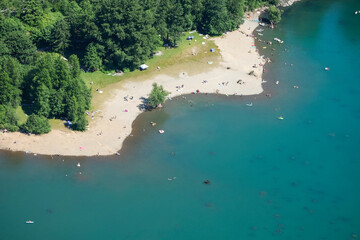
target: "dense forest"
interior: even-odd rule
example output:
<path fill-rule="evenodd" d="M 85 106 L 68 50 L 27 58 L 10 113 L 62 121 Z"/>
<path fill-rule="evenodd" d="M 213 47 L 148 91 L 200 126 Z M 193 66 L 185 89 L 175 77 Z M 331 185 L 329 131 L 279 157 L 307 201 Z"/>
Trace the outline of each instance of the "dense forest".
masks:
<path fill-rule="evenodd" d="M 81 71 L 112 70 L 132 71 L 149 58 L 159 46 L 175 47 L 183 31 L 195 29 L 205 34 L 218 35 L 236 29 L 241 22 L 244 12 L 265 5 L 275 5 L 279 0 L 122 0 L 1 0 L 0 6 L 0 130 L 5 128 L 11 131 L 22 130 L 26 132 L 41 133 L 50 131 L 46 120 L 50 118 L 65 119 L 72 122 L 71 127 L 75 130 L 85 131 L 87 124 L 85 113 L 90 107 L 91 94 L 80 75 Z M 30 117 L 26 123 L 19 126 L 15 111 L 20 105 L 26 112 Z M 43 126 L 40 130 L 36 124 Z"/>

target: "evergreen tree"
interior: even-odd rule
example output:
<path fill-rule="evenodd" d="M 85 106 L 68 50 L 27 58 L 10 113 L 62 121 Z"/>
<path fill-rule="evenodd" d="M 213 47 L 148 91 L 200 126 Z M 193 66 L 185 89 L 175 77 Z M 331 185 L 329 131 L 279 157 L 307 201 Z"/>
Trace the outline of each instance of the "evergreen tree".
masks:
<path fill-rule="evenodd" d="M 40 56 L 34 67 L 28 72 L 24 79 L 24 83 L 22 87 L 23 91 L 23 102 L 27 102 L 31 103 L 31 102 L 35 101 L 35 93 L 38 88 L 43 83 L 47 88 L 51 89 L 53 84 L 54 79 L 57 77 L 55 73 L 53 57 L 52 59 L 51 54 L 44 54 Z"/>
<path fill-rule="evenodd" d="M 156 17 L 156 27 L 162 38 L 166 43 L 172 43 L 175 45 L 180 36 L 182 32 L 186 28 L 185 24 L 192 24 L 190 23 L 186 23 L 183 14 L 184 16 L 183 6 L 179 0 L 161 0 L 157 10 Z"/>
<path fill-rule="evenodd" d="M 54 66 L 53 66 L 55 70 L 54 72 L 55 76 L 52 76 L 53 88 L 56 89 L 66 89 L 66 88 L 70 81 L 71 77 L 70 70 L 66 61 L 58 56 L 55 55 L 53 56 L 54 60 Z"/>
<path fill-rule="evenodd" d="M 79 58 L 74 54 L 69 57 L 70 70 L 72 78 L 76 78 L 80 77 L 81 72 L 80 67 Z"/>
<path fill-rule="evenodd" d="M 51 131 L 51 128 L 47 118 L 43 116 L 39 116 L 35 114 L 31 114 L 28 118 L 25 124 L 21 126 L 22 130 L 29 133 L 38 134 L 42 134 L 47 133 Z"/>
<path fill-rule="evenodd" d="M 189 30 L 193 28 L 194 27 L 195 17 L 193 14 L 193 9 L 195 8 L 193 5 L 193 1 L 191 0 L 180 0 L 183 12 L 183 28 L 187 30 Z"/>
<path fill-rule="evenodd" d="M 57 54 L 51 54 L 47 53 L 43 54 L 27 77 L 23 89 L 30 93 L 24 95 L 24 100 L 30 103 L 33 103 L 33 111 L 38 115 L 57 118 L 66 117 L 74 123 L 84 115 L 86 110 L 90 108 L 91 96 L 91 92 L 86 86 L 80 75 L 79 60 L 75 55 L 70 56 L 68 62 L 67 62 Z"/>
<path fill-rule="evenodd" d="M 87 48 L 86 53 L 84 57 L 84 64 L 88 71 L 96 71 L 101 69 L 102 65 L 102 61 L 97 52 L 97 51 L 96 47 L 92 44 L 90 44 Z"/>
<path fill-rule="evenodd" d="M 237 29 L 242 22 L 243 21 L 242 18 L 244 14 L 243 10 L 244 8 L 243 4 L 243 0 L 227 0 L 227 8 L 229 19 L 229 30 L 233 30 Z"/>
<path fill-rule="evenodd" d="M 0 57 L 5 56 L 9 56 L 10 54 L 10 50 L 9 50 L 4 42 L 4 40 L 0 38 Z"/>
<path fill-rule="evenodd" d="M 196 29 L 201 29 L 201 23 L 203 16 L 204 8 L 203 3 L 204 5 L 204 0 L 192 0 L 192 14 L 194 17 L 194 27 L 198 28 Z"/>
<path fill-rule="evenodd" d="M 15 109 L 8 105 L 0 105 L 0 129 L 6 129 L 9 131 L 16 131 L 18 130 L 17 121 L 15 114 Z"/>
<path fill-rule="evenodd" d="M 54 117 L 59 118 L 63 116 L 64 116 L 65 108 L 64 98 L 65 94 L 63 89 L 55 90 L 56 89 L 51 89 L 49 93 L 50 93 L 49 101 L 50 109 L 50 117 Z"/>
<path fill-rule="evenodd" d="M 166 43 L 169 43 L 169 38 L 168 19 L 172 16 L 169 16 L 170 12 L 171 6 L 170 0 L 160 0 L 158 6 L 156 10 L 156 17 L 155 24 L 157 31 L 160 35 L 163 40 L 165 40 Z"/>
<path fill-rule="evenodd" d="M 18 59 L 21 63 L 28 64 L 32 63 L 36 52 L 36 48 L 19 20 L 15 19 L 8 19 L 0 17 L 0 45 L 2 48 L 0 51 L 0 55 L 5 56 L 11 56 Z"/>
<path fill-rule="evenodd" d="M 30 39 L 26 34 L 27 33 L 17 31 L 12 33 L 8 35 L 4 42 L 5 43 L 7 48 L 10 49 L 10 54 L 11 56 L 16 58 L 22 63 L 26 64 L 30 64 L 33 60 L 35 55 L 36 49 L 35 45 L 34 45 Z"/>
<path fill-rule="evenodd" d="M 55 23 L 52 34 L 52 46 L 55 51 L 63 54 L 66 49 L 69 45 L 70 39 L 69 41 L 70 35 L 70 28 L 69 24 L 66 19 L 62 18 Z"/>
<path fill-rule="evenodd" d="M 70 44 L 75 50 L 81 49 L 85 41 L 85 37 L 82 33 L 82 26 L 84 23 L 82 19 L 81 20 L 82 9 L 75 0 L 70 2 L 67 1 L 57 6 L 66 18 L 69 24 L 70 28 Z"/>
<path fill-rule="evenodd" d="M 90 109 L 91 104 L 91 100 L 92 96 L 91 93 L 91 89 L 88 88 L 85 83 L 82 79 L 78 78 L 79 79 L 76 79 L 78 83 L 79 89 L 80 89 L 79 96 L 81 96 L 81 108 L 79 114 L 79 115 L 83 115 L 85 112 L 85 111 Z"/>
<path fill-rule="evenodd" d="M 6 72 L 0 72 L 0 84 L 1 88 L 0 95 L 0 104 L 9 104 L 13 106 L 16 106 L 18 103 L 19 93 L 19 89 L 15 87 L 12 83 L 12 80 Z"/>
<path fill-rule="evenodd" d="M 226 8 L 225 1 L 221 0 L 205 0 L 204 10 L 203 15 L 203 22 L 202 20 L 203 25 L 202 28 L 205 33 L 212 35 L 220 35 L 224 33 L 225 31 L 229 30 L 228 13 Z"/>
<path fill-rule="evenodd" d="M 95 8 L 94 4 L 92 4 L 87 0 L 85 0 L 81 2 L 80 6 L 82 10 L 80 16 L 80 23 L 79 27 L 80 27 L 81 36 L 89 43 L 93 41 L 100 41 L 101 39 L 101 34 L 97 25 L 96 24 L 97 19 L 96 18 L 96 13 L 94 8 Z"/>
<path fill-rule="evenodd" d="M 85 116 L 84 115 L 80 115 L 77 121 L 73 124 L 72 125 L 72 129 L 74 130 L 81 131 L 85 131 L 88 124 L 88 122 Z"/>
<path fill-rule="evenodd" d="M 51 111 L 50 106 L 49 97 L 50 99 L 50 93 L 49 89 L 44 85 L 46 84 L 41 84 L 36 90 L 35 94 L 34 111 L 36 114 L 41 116 L 48 117 Z"/>
<path fill-rule="evenodd" d="M 139 0 L 135 0 L 131 2 L 124 0 L 103 0 L 107 3 L 102 4 L 99 17 L 102 35 L 102 43 L 105 47 L 106 51 L 106 59 L 105 64 L 114 68 L 118 68 L 123 69 L 127 68 L 132 70 L 136 68 L 147 59 L 159 44 L 159 39 L 153 26 L 154 24 L 154 15 L 149 11 L 144 11 L 144 10 L 139 3 Z"/>
<path fill-rule="evenodd" d="M 67 102 L 66 107 L 67 111 L 66 112 L 67 119 L 73 122 L 76 122 L 78 119 L 78 105 L 75 95 L 71 96 Z"/>
<path fill-rule="evenodd" d="M 31 26 L 36 26 L 39 24 L 43 14 L 43 10 L 40 1 L 36 0 L 25 0 L 23 5 L 22 7 L 22 11 L 20 16 L 23 21 L 27 24 Z"/>
<path fill-rule="evenodd" d="M 48 68 L 39 68 L 38 70 L 37 68 L 36 74 L 32 82 L 32 88 L 36 93 L 36 88 L 37 88 L 42 85 L 46 86 L 49 90 L 50 89 L 53 87 L 52 83 L 52 79 L 50 76 L 50 74 Z"/>
<path fill-rule="evenodd" d="M 20 104 L 21 98 L 21 92 L 20 88 L 23 78 L 21 71 L 22 67 L 17 60 L 11 57 L 0 57 L 0 84 L 1 88 L 0 95 L 0 104 L 6 104 L 10 105 L 15 108 Z"/>
<path fill-rule="evenodd" d="M 182 6 L 179 1 L 180 0 L 174 0 L 172 3 L 168 17 L 167 21 L 169 36 L 172 40 L 174 44 L 175 45 L 180 36 L 185 29 L 184 27 L 185 23 L 183 15 L 183 10 Z"/>

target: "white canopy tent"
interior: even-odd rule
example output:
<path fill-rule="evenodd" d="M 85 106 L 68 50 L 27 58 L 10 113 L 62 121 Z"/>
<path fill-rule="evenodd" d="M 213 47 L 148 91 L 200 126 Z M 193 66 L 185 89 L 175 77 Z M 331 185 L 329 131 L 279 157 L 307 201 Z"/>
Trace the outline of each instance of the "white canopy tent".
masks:
<path fill-rule="evenodd" d="M 141 64 L 143 65 L 140 65 L 140 70 L 144 70 L 148 68 L 149 66 L 145 64 Z"/>

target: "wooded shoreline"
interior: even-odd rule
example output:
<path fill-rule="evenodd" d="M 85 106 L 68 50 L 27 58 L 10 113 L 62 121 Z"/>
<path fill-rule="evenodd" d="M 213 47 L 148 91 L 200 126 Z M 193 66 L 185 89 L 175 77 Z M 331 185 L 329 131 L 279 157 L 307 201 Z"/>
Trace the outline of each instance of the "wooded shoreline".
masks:
<path fill-rule="evenodd" d="M 223 37 L 218 37 L 213 39 L 220 50 L 222 59 L 220 65 L 210 69 L 205 72 L 191 76 L 187 75 L 187 69 L 183 69 L 179 72 L 177 77 L 159 74 L 142 82 L 127 80 L 110 86 L 103 91 L 112 91 L 111 97 L 101 107 L 99 113 L 102 117 L 97 118 L 89 124 L 90 129 L 85 132 L 78 132 L 58 130 L 54 130 L 47 134 L 27 136 L 18 132 L 1 135 L 0 148 L 5 150 L 30 152 L 38 154 L 53 155 L 87 156 L 102 155 L 111 155 L 116 153 L 121 149 L 124 139 L 130 136 L 132 129 L 132 123 L 139 114 L 144 112 L 138 108 L 143 98 L 147 98 L 153 82 L 163 85 L 166 90 L 171 92 L 169 98 L 198 91 L 202 93 L 212 93 L 232 95 L 254 95 L 262 92 L 262 66 L 265 62 L 253 47 L 255 39 L 250 36 L 258 24 L 258 11 L 250 14 L 238 30 L 230 32 Z M 124 101 L 125 96 L 132 96 L 132 101 Z M 255 69 L 255 76 L 248 73 Z M 109 121 L 114 115 L 116 118 Z M 255 63 L 258 67 L 253 69 Z M 238 79 L 242 80 L 240 85 Z"/>

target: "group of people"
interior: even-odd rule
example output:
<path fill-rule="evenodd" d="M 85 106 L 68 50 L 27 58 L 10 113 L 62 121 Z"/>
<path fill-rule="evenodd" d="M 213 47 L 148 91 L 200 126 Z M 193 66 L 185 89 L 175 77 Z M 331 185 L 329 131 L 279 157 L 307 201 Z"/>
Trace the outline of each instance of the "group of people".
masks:
<path fill-rule="evenodd" d="M 6 129 L 0 129 L 0 133 L 3 134 L 5 134 L 9 131 Z"/>
<path fill-rule="evenodd" d="M 95 119 L 95 113 L 100 112 L 99 111 L 101 110 L 97 110 L 96 112 L 95 111 L 91 111 L 90 113 L 90 111 L 86 111 L 86 115 L 88 115 L 88 117 L 91 113 L 91 119 Z"/>
<path fill-rule="evenodd" d="M 128 97 L 130 96 L 125 96 L 124 99 L 124 101 L 128 101 L 128 99 L 133 100 L 133 96 Z"/>
<path fill-rule="evenodd" d="M 221 86 L 226 86 L 230 83 L 228 82 L 223 82 L 218 84 Z"/>
<path fill-rule="evenodd" d="M 111 121 L 115 120 L 117 117 L 115 114 L 114 116 L 113 116 L 110 118 L 108 119 Z"/>
<path fill-rule="evenodd" d="M 180 85 L 182 86 L 176 86 L 177 90 L 175 91 L 180 91 L 184 88 L 184 84 Z"/>
<path fill-rule="evenodd" d="M 241 85 L 245 83 L 244 81 L 240 79 L 241 80 L 236 81 L 238 82 L 236 83 Z"/>

